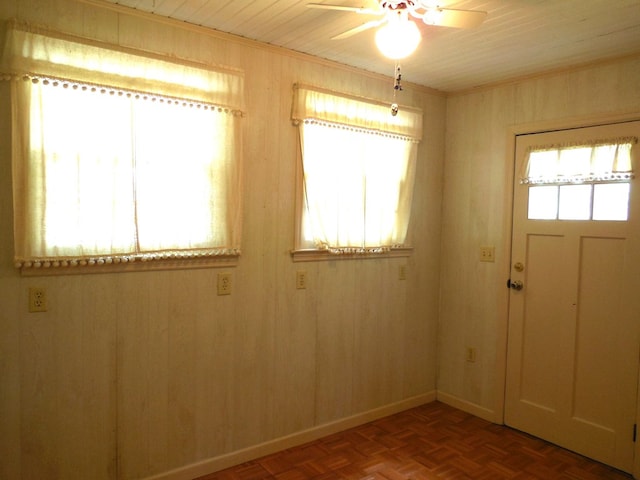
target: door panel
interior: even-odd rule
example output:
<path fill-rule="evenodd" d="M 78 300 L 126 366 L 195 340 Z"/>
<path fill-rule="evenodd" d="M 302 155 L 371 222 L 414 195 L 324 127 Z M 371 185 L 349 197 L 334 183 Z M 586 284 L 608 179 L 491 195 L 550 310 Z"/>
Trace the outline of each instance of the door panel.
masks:
<path fill-rule="evenodd" d="M 561 337 L 557 327 L 563 325 L 559 318 L 562 296 L 562 279 L 554 273 L 562 257 L 564 237 L 555 235 L 529 235 L 527 239 L 527 248 L 525 260 L 528 267 L 526 271 L 525 282 L 527 286 L 527 301 L 524 307 L 524 314 L 520 341 L 522 345 L 521 374 L 523 378 L 521 385 L 520 400 L 530 405 L 549 411 L 556 411 L 558 406 L 557 392 L 555 386 L 558 382 L 555 366 L 558 362 L 555 353 L 560 349 L 557 340 Z M 533 262 L 537 258 L 546 258 L 547 262 Z"/>
<path fill-rule="evenodd" d="M 615 422 L 613 413 L 603 400 L 603 392 L 610 392 L 616 389 L 616 376 L 610 374 L 607 364 L 603 359 L 615 358 L 618 347 L 614 335 L 610 334 L 611 325 L 602 319 L 621 316 L 619 307 L 624 300 L 621 296 L 620 274 L 624 269 L 624 239 L 583 238 L 581 251 L 579 307 L 576 344 L 575 396 L 572 415 L 584 422 L 598 424 L 603 428 L 613 429 Z M 615 363 L 610 370 L 616 371 Z"/>
<path fill-rule="evenodd" d="M 628 472 L 633 469 L 634 449 L 632 436 L 637 402 L 640 302 L 640 293 L 638 281 L 640 240 L 638 219 L 640 212 L 637 179 L 632 180 L 628 221 L 527 220 L 528 187 L 515 178 L 511 265 L 520 263 L 522 268 L 512 268 L 510 280 L 523 282 L 523 290 L 511 290 L 510 301 L 505 410 L 505 422 L 509 425 Z M 527 147 L 631 135 L 640 136 L 640 122 L 522 136 L 516 142 L 516 172 L 523 171 Z M 634 146 L 633 155 L 637 157 L 638 148 Z"/>

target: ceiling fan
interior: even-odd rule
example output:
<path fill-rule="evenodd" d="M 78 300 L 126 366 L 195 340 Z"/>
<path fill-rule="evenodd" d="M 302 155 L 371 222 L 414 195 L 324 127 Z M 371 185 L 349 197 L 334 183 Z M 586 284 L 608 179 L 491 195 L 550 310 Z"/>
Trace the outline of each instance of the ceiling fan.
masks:
<path fill-rule="evenodd" d="M 383 26 L 376 34 L 376 43 L 381 52 L 387 57 L 397 59 L 403 58 L 412 53 L 420 42 L 420 33 L 415 22 L 411 21 L 410 16 L 429 25 L 458 28 L 470 28 L 480 25 L 487 16 L 487 12 L 482 11 L 447 8 L 439 6 L 435 0 L 376 0 L 379 8 L 352 7 L 348 6 L 317 3 L 309 3 L 306 7 L 318 9 L 334 10 L 381 17 L 367 22 L 333 37 L 336 40 L 343 39 L 372 28 Z"/>

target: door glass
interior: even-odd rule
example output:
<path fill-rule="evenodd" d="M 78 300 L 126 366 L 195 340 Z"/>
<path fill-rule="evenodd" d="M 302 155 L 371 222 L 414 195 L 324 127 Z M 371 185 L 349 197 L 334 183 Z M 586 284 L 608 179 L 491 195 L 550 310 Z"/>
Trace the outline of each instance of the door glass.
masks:
<path fill-rule="evenodd" d="M 637 137 L 619 137 L 604 141 L 593 140 L 580 144 L 569 142 L 534 148 L 529 147 L 520 185 L 528 185 L 528 219 L 547 220 L 595 220 L 624 221 L 628 220 L 628 207 L 630 192 L 630 180 L 634 178 L 632 159 L 632 147 L 637 144 Z"/>
<path fill-rule="evenodd" d="M 560 187 L 559 213 L 558 218 L 562 220 L 589 220 L 591 212 L 591 185 L 564 185 Z"/>
<path fill-rule="evenodd" d="M 628 208 L 630 192 L 630 183 L 624 183 L 613 183 L 577 185 L 563 185 L 559 186 L 551 185 L 529 187 L 528 212 L 528 220 L 582 220 L 609 221 L 628 221 Z"/>
<path fill-rule="evenodd" d="M 593 220 L 628 221 L 628 210 L 630 187 L 630 183 L 613 183 L 611 184 L 598 184 L 594 185 L 594 193 Z"/>
<path fill-rule="evenodd" d="M 534 187 L 529 187 L 528 216 L 529 219 L 542 220 L 554 220 L 557 218 L 558 204 L 558 186 L 536 186 Z"/>

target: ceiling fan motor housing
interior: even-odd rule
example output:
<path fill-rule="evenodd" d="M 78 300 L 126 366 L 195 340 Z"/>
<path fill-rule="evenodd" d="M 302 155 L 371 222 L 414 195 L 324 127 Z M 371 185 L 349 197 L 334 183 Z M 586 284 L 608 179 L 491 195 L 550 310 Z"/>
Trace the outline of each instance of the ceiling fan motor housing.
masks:
<path fill-rule="evenodd" d="M 387 9 L 393 11 L 401 10 L 405 10 L 409 8 L 415 7 L 415 2 L 410 0 L 378 0 L 382 8 Z"/>

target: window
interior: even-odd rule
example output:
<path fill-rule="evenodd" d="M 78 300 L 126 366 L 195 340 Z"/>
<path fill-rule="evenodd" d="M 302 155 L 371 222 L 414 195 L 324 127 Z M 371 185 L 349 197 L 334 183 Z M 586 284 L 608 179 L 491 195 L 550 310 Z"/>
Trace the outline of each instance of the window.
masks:
<path fill-rule="evenodd" d="M 419 110 L 401 107 L 397 115 L 392 115 L 390 105 L 309 87 L 296 86 L 294 93 L 293 121 L 300 128 L 301 155 L 302 165 L 300 221 L 296 250 L 320 250 L 333 254 L 360 254 L 387 253 L 408 248 L 405 244 L 410 214 L 417 149 L 422 130 L 422 115 Z"/>
<path fill-rule="evenodd" d="M 143 261 L 153 265 L 181 262 L 186 266 L 239 255 L 240 238 L 240 123 L 242 116 L 242 77 L 238 72 L 214 70 L 119 50 L 13 23 L 7 42 L 9 54 L 3 58 L 3 70 L 10 72 L 14 118 L 13 149 L 16 266 L 28 270 L 34 267 L 62 267 L 129 264 Z"/>
<path fill-rule="evenodd" d="M 525 173 L 520 181 L 529 188 L 528 218 L 535 220 L 572 220 L 627 221 L 630 189 L 630 180 L 634 177 L 631 150 L 637 142 L 637 138 L 623 138 L 576 145 L 564 145 L 535 148 L 530 151 Z"/>

